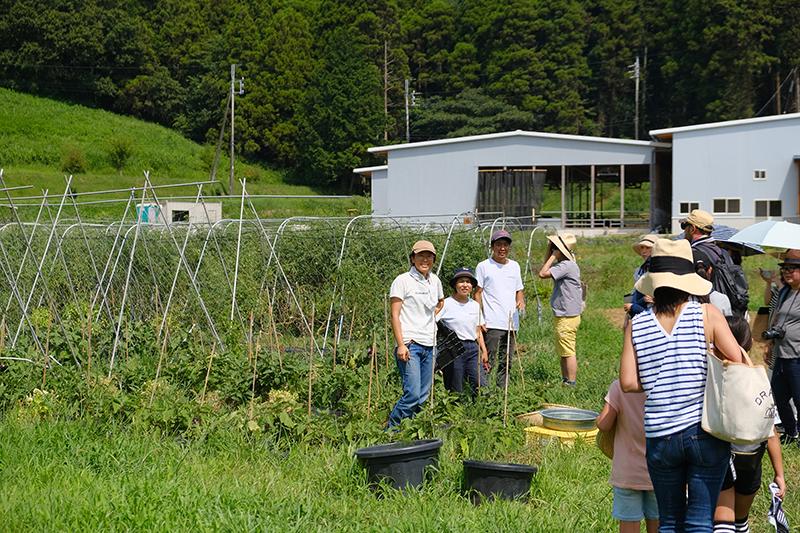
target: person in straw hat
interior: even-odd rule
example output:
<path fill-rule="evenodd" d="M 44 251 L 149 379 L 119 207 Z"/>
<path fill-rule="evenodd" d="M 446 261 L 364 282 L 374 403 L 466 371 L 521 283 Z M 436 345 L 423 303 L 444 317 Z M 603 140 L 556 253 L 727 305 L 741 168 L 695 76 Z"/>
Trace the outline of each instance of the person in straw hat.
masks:
<path fill-rule="evenodd" d="M 640 238 L 633 246 L 633 250 L 643 259 L 643 263 L 634 271 L 634 283 L 646 273 L 649 268 L 649 258 L 653 247 L 658 237 L 654 234 L 649 234 Z M 652 298 L 641 293 L 634 289 L 631 295 L 631 301 L 624 304 L 624 309 L 630 318 L 647 309 L 652 303 Z"/>
<path fill-rule="evenodd" d="M 415 242 L 409 255 L 411 265 L 408 271 L 396 277 L 391 286 L 389 295 L 390 299 L 391 323 L 396 345 L 395 353 L 397 365 L 402 378 L 403 394 L 394 407 L 387 422 L 387 428 L 399 425 L 403 419 L 413 417 L 427 399 L 431 389 L 434 363 L 433 354 L 436 327 L 435 314 L 442 307 L 444 296 L 441 282 L 432 269 L 437 254 L 431 241 L 422 240 Z"/>
<path fill-rule="evenodd" d="M 620 383 L 624 392 L 644 392 L 646 396 L 644 414 L 647 464 L 658 504 L 661 531 L 681 531 L 685 529 L 712 531 L 714 510 L 730 457 L 730 444 L 708 434 L 701 429 L 701 420 L 707 370 L 706 337 L 720 357 L 736 362 L 742 362 L 741 350 L 722 314 L 711 305 L 699 303 L 696 298 L 711 292 L 711 283 L 696 274 L 691 247 L 687 240 L 657 239 L 651 255 L 650 270 L 634 285 L 637 290 L 654 298 L 653 307 L 633 318 L 625 330 L 620 367 Z"/>
<path fill-rule="evenodd" d="M 550 301 L 555 317 L 554 325 L 561 368 L 563 385 L 576 386 L 577 368 L 576 345 L 577 331 L 580 324 L 583 307 L 583 292 L 580 277 L 580 272 L 573 250 L 577 241 L 573 234 L 566 234 L 548 236 L 547 258 L 538 274 L 540 278 L 553 278 L 554 286 Z"/>

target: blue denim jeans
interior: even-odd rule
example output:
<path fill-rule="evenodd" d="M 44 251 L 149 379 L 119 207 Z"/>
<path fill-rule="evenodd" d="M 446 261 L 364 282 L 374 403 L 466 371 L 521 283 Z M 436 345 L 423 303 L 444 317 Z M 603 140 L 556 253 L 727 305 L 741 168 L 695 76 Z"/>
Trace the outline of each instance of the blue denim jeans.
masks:
<path fill-rule="evenodd" d="M 771 383 L 773 395 L 780 419 L 787 435 L 797 435 L 798 431 L 796 418 L 789 402 L 793 398 L 795 407 L 800 408 L 800 359 L 776 358 Z"/>
<path fill-rule="evenodd" d="M 394 407 L 389 417 L 388 426 L 392 427 L 400 424 L 402 419 L 412 417 L 419 411 L 422 404 L 427 400 L 432 384 L 433 362 L 433 348 L 412 342 L 408 345 L 409 353 L 409 361 L 402 361 L 396 357 L 397 366 L 402 378 L 403 394 Z"/>
<path fill-rule="evenodd" d="M 671 435 L 646 439 L 646 454 L 648 469 L 655 491 L 659 512 L 659 532 L 713 532 L 713 515 L 731 455 L 729 443 L 720 440 L 704 432 L 699 423 Z"/>
<path fill-rule="evenodd" d="M 466 341 L 461 341 L 464 347 L 464 353 L 442 369 L 445 388 L 449 391 L 459 393 L 463 392 L 463 384 L 465 377 L 470 386 L 470 393 L 474 395 L 478 388 L 486 384 L 486 378 L 483 366 L 480 362 L 478 355 L 478 346 L 476 341 Z"/>

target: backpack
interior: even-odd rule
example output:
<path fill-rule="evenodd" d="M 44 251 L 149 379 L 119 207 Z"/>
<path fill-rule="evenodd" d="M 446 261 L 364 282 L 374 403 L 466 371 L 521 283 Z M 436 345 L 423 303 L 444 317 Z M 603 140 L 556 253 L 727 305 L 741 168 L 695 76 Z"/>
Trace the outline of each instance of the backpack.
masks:
<path fill-rule="evenodd" d="M 711 281 L 713 289 L 728 296 L 732 310 L 736 316 L 743 316 L 747 310 L 749 301 L 748 285 L 744 271 L 741 266 L 735 264 L 728 253 L 714 244 L 712 240 L 695 247 L 711 259 L 711 264 L 713 268 Z"/>

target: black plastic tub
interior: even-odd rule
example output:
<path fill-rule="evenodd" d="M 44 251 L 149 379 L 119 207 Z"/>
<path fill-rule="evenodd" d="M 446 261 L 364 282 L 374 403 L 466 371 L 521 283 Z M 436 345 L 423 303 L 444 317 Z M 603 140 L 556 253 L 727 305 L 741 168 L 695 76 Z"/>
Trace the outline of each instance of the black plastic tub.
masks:
<path fill-rule="evenodd" d="M 362 448 L 356 451 L 355 455 L 367 471 L 369 483 L 374 486 L 382 481 L 386 481 L 394 488 L 401 489 L 420 486 L 425 479 L 426 473 L 438 466 L 438 454 L 443 442 L 439 439 L 431 439 L 408 442 L 398 442 Z"/>
<path fill-rule="evenodd" d="M 533 476 L 539 469 L 535 466 L 529 465 L 498 463 L 467 460 L 463 460 L 464 471 L 462 488 L 465 494 L 469 496 L 473 503 L 478 503 L 484 499 L 493 499 L 497 498 L 510 500 L 527 498 Z"/>

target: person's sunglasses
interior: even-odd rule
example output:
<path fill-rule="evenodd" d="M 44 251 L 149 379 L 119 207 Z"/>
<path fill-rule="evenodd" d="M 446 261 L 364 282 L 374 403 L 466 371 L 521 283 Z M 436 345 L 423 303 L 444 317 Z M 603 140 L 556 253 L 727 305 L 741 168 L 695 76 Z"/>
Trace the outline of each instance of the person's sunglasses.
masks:
<path fill-rule="evenodd" d="M 685 222 L 681 222 L 680 225 L 681 229 L 684 230 L 691 225 Z"/>
<path fill-rule="evenodd" d="M 780 267 L 780 273 L 786 273 L 793 272 L 799 269 L 800 269 L 800 266 L 784 266 Z"/>

